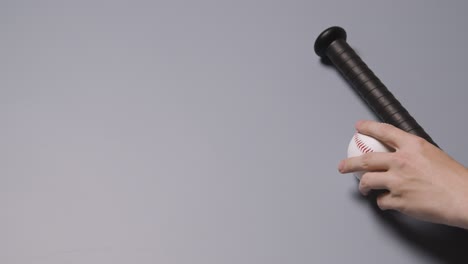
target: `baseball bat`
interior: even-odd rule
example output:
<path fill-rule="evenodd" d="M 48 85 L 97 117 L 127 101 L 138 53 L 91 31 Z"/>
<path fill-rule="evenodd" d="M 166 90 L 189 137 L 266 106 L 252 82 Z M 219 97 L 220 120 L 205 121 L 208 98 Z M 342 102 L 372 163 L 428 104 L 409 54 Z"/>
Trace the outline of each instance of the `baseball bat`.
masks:
<path fill-rule="evenodd" d="M 416 135 L 425 139 L 433 145 L 438 146 L 381 81 L 346 42 L 347 35 L 345 29 L 335 26 L 327 29 L 320 34 L 315 42 L 314 49 L 317 55 L 332 62 L 336 69 L 341 73 L 354 89 L 373 111 L 378 116 L 381 121 L 395 126 L 409 133 Z"/>

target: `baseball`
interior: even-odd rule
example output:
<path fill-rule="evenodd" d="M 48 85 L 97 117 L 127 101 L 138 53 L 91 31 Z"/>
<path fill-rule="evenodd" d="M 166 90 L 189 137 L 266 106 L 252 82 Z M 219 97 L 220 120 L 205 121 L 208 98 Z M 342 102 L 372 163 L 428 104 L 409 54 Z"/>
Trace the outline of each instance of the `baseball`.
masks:
<path fill-rule="evenodd" d="M 373 152 L 391 152 L 392 150 L 379 141 L 372 137 L 356 132 L 353 136 L 349 144 L 347 153 L 348 158 L 350 157 L 354 157 L 362 155 L 366 153 Z M 365 172 L 361 171 L 353 174 L 360 180 L 362 176 Z"/>

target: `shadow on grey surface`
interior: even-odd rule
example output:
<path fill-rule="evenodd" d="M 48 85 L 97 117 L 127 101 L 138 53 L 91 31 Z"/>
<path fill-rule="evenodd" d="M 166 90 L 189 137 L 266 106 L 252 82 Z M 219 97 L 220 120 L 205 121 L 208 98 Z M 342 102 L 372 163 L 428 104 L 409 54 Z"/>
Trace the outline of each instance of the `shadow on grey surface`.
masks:
<path fill-rule="evenodd" d="M 378 206 L 376 200 L 379 192 L 373 192 L 367 197 L 363 197 L 358 191 L 355 195 L 360 197 L 356 199 L 364 200 L 369 203 L 375 216 L 377 217 L 378 221 L 390 231 L 395 234 L 395 237 L 405 243 L 410 247 L 420 251 L 423 254 L 431 257 L 442 263 L 468 263 L 468 256 L 467 252 L 468 240 L 468 232 L 463 229 L 430 223 L 414 219 L 400 213 L 393 211 L 382 211 Z"/>
<path fill-rule="evenodd" d="M 397 238 L 410 247 L 420 251 L 424 254 L 444 263 L 468 263 L 468 231 L 458 228 L 435 224 L 417 220 L 409 217 L 397 212 L 391 211 L 382 211 L 378 206 L 376 200 L 378 192 L 373 192 L 368 197 L 364 197 L 357 193 L 361 200 L 365 200 L 371 204 L 374 214 L 383 225 L 395 234 Z M 347 86 L 354 91 L 356 96 L 360 98 L 358 94 L 338 71 L 335 72 Z M 327 67 L 332 67 L 332 63 L 326 58 L 321 58 L 320 62 Z M 379 119 L 369 108 L 368 110 Z"/>

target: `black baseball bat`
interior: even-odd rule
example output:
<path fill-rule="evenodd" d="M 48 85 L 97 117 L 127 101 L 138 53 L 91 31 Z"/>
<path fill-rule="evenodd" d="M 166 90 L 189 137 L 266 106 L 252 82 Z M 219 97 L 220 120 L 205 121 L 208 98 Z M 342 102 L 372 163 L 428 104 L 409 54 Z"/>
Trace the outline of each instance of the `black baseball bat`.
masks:
<path fill-rule="evenodd" d="M 332 63 L 379 118 L 383 122 L 393 125 L 407 132 L 421 137 L 436 146 L 438 145 L 432 139 L 401 104 L 380 80 L 363 61 L 349 45 L 346 41 L 347 36 L 346 32 L 343 28 L 335 26 L 327 29 L 320 34 L 315 42 L 314 49 L 317 55 L 323 58 L 328 58 Z"/>

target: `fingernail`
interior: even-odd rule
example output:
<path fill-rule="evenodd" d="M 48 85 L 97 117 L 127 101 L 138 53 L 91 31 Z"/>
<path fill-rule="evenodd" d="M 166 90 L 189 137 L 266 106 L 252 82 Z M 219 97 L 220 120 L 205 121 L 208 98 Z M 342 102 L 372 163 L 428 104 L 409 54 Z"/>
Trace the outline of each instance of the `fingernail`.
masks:
<path fill-rule="evenodd" d="M 338 168 L 339 172 L 343 172 L 345 161 L 343 160 L 339 163 Z"/>
<path fill-rule="evenodd" d="M 356 122 L 355 127 L 357 130 L 359 128 L 364 121 L 365 120 L 358 120 L 360 121 Z"/>

